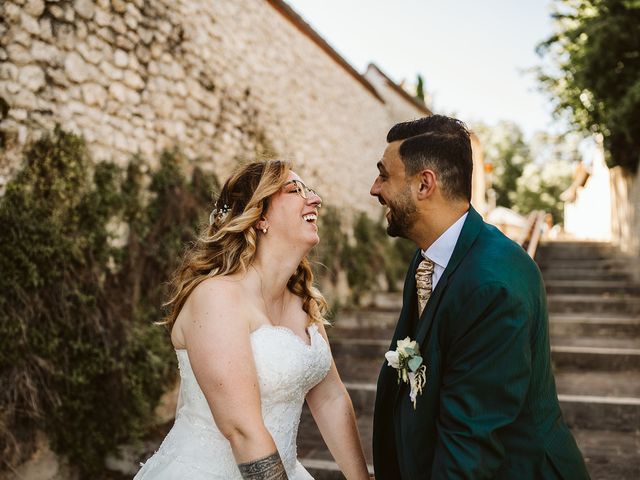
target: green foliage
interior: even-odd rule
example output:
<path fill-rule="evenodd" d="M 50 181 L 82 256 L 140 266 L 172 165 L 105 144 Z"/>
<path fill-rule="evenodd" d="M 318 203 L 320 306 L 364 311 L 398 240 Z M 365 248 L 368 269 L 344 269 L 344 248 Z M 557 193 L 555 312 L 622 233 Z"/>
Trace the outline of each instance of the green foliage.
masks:
<path fill-rule="evenodd" d="M 528 146 L 525 142 L 522 131 L 519 126 L 511 122 L 501 122 L 493 128 L 482 124 L 475 125 L 474 131 L 480 139 L 484 149 L 485 161 L 493 166 L 492 181 L 492 187 L 496 194 L 496 204 L 510 209 L 514 204 L 514 198 L 509 195 L 516 191 L 517 180 L 522 174 L 525 167 L 531 160 Z"/>
<path fill-rule="evenodd" d="M 416 95 L 417 98 L 424 102 L 425 101 L 424 82 L 422 75 L 418 74 L 417 78 Z"/>
<path fill-rule="evenodd" d="M 538 72 L 539 81 L 554 99 L 557 113 L 566 115 L 575 127 L 583 131 L 602 134 L 609 166 L 619 165 L 630 171 L 636 171 L 640 157 L 640 138 L 637 133 L 640 129 L 640 3 L 636 0 L 555 0 L 558 32 L 538 47 L 539 53 L 547 57 L 551 66 Z"/>
<path fill-rule="evenodd" d="M 572 181 L 573 169 L 571 165 L 561 160 L 556 160 L 543 165 L 533 164 L 527 165 L 522 176 L 518 179 L 516 191 L 511 193 L 514 200 L 514 209 L 524 215 L 536 210 L 540 210 L 550 213 L 553 217 L 554 223 L 562 223 L 564 219 L 564 206 L 560 198 L 560 194 L 569 187 Z"/>
<path fill-rule="evenodd" d="M 85 477 L 102 470 L 105 456 L 121 443 L 134 441 L 147 431 L 155 404 L 172 378 L 174 361 L 165 330 L 150 323 L 161 319 L 162 285 L 173 269 L 183 247 L 210 201 L 206 192 L 216 181 L 196 171 L 190 183 L 183 176 L 178 151 L 164 153 L 158 170 L 151 175 L 150 191 L 144 186 L 146 164 L 135 158 L 125 171 L 111 163 L 92 164 L 82 139 L 58 129 L 34 144 L 25 152 L 24 167 L 8 185 L 0 204 L 0 305 L 0 445 L 4 467 L 16 464 L 27 456 L 37 428 L 45 431 L 55 451 L 67 456 Z"/>
<path fill-rule="evenodd" d="M 581 158 L 579 144 L 583 139 L 581 135 L 571 134 L 556 136 L 538 132 L 527 144 L 520 128 L 511 122 L 501 122 L 493 127 L 482 124 L 475 125 L 474 130 L 480 139 L 485 153 L 485 162 L 493 165 L 492 186 L 496 193 L 496 204 L 516 211 L 523 214 L 527 214 L 535 210 L 543 210 L 552 214 L 556 222 L 563 222 L 564 207 L 559 195 L 572 183 L 572 164 Z"/>
<path fill-rule="evenodd" d="M 335 286 L 338 280 L 338 273 L 342 268 L 342 263 L 345 253 L 345 249 L 348 244 L 348 236 L 344 233 L 343 219 L 341 218 L 339 209 L 331 205 L 323 206 L 319 217 L 319 231 L 321 235 L 321 241 L 314 251 L 316 263 L 321 268 L 317 268 L 315 272 L 319 279 L 326 275 L 329 279 L 331 283 Z"/>
<path fill-rule="evenodd" d="M 346 271 L 349 284 L 354 298 L 357 302 L 364 292 L 380 289 L 380 276 L 383 275 L 390 290 L 395 290 L 399 281 L 403 279 L 412 254 L 416 247 L 412 246 L 411 242 L 401 239 L 392 239 L 388 236 L 382 223 L 371 220 L 365 213 L 360 213 L 356 219 L 353 232 L 354 236 L 354 242 L 345 246 L 343 251 L 342 266 Z"/>
<path fill-rule="evenodd" d="M 331 205 L 323 206 L 319 219 L 320 243 L 315 249 L 316 278 L 320 281 L 326 277 L 334 287 L 338 284 L 338 272 L 345 272 L 351 296 L 349 302 L 358 303 L 365 292 L 383 289 L 394 290 L 400 286 L 399 282 L 403 280 L 411 257 L 416 250 L 416 246 L 408 240 L 397 238 L 393 239 L 388 236 L 381 221 L 371 220 L 364 212 L 358 215 L 354 225 L 352 238 L 345 233 L 345 220 L 340 213 L 340 209 Z"/>
<path fill-rule="evenodd" d="M 352 301 L 357 304 L 364 292 L 378 290 L 385 287 L 394 291 L 403 279 L 411 257 L 417 247 L 411 242 L 404 239 L 393 239 L 388 236 L 381 221 L 374 221 L 363 213 L 358 214 L 354 226 L 352 239 L 345 232 L 345 222 L 340 213 L 339 209 L 333 206 L 323 206 L 319 221 L 319 230 L 321 234 L 321 241 L 316 250 L 316 259 L 321 267 L 316 273 L 319 279 L 327 276 L 333 285 L 337 284 L 338 272 L 342 271 L 346 272 L 347 280 L 351 293 Z"/>

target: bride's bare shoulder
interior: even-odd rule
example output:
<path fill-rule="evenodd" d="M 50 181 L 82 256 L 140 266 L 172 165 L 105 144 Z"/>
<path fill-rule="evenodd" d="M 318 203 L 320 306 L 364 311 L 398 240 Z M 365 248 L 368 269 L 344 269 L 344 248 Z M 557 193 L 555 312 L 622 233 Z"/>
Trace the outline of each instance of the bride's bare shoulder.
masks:
<path fill-rule="evenodd" d="M 231 327 L 235 329 L 248 330 L 253 306 L 244 281 L 240 277 L 226 276 L 219 276 L 206 279 L 196 286 L 186 300 L 174 325 L 172 333 L 172 341 L 176 347 L 183 345 L 190 332 L 209 331 Z M 246 322 L 241 321 L 246 318 Z"/>
<path fill-rule="evenodd" d="M 242 277 L 236 276 L 216 276 L 205 280 L 196 286 L 187 299 L 185 303 L 185 308 L 199 312 L 203 309 L 215 308 L 218 311 L 224 311 L 228 309 L 238 309 L 242 307 L 243 303 L 241 300 L 246 297 L 247 287 Z"/>

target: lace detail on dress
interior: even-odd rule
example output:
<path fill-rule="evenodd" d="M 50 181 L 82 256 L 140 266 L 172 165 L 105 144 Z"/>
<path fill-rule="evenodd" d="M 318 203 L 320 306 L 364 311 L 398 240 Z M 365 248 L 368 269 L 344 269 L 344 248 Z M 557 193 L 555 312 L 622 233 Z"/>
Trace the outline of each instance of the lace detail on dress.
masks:
<path fill-rule="evenodd" d="M 252 332 L 250 339 L 260 387 L 262 413 L 265 425 L 273 437 L 290 479 L 305 480 L 312 478 L 297 460 L 296 440 L 302 407 L 306 394 L 326 376 L 331 364 L 331 357 L 328 345 L 318 330 L 317 325 L 312 325 L 307 329 L 311 344 L 307 344 L 287 327 L 263 326 Z M 157 452 L 147 461 L 136 476 L 135 480 L 152 479 L 156 480 L 191 479 L 241 479 L 230 445 L 216 426 L 207 402 L 194 376 L 186 350 L 176 350 L 181 379 L 180 400 L 174 425 Z"/>

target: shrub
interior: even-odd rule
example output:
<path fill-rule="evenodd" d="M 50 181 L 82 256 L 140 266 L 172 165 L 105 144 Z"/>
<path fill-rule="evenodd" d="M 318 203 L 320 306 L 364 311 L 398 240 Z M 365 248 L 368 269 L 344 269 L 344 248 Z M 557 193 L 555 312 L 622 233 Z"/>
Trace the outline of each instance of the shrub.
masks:
<path fill-rule="evenodd" d="M 134 159 L 125 171 L 111 162 L 92 164 L 82 139 L 58 129 L 35 143 L 25 152 L 24 167 L 8 185 L 0 204 L 0 313 L 0 439 L 3 467 L 17 464 L 30 453 L 37 428 L 45 431 L 55 452 L 64 455 L 86 476 L 102 470 L 105 456 L 122 443 L 135 441 L 148 430 L 156 402 L 174 376 L 174 358 L 165 330 L 151 323 L 160 319 L 163 284 L 175 266 L 182 249 L 209 204 L 208 192 L 217 182 L 196 170 L 190 183 L 182 175 L 180 154 L 176 151 L 163 153 L 158 170 L 151 175 L 150 190 L 144 187 L 146 164 L 140 159 Z"/>
<path fill-rule="evenodd" d="M 338 274 L 342 267 L 342 261 L 344 254 L 344 250 L 348 243 L 348 237 L 344 231 L 343 221 L 338 208 L 329 205 L 322 207 L 319 218 L 319 229 L 321 240 L 317 247 L 314 249 L 313 257 L 315 261 L 315 273 L 318 278 L 322 278 L 326 276 L 333 285 L 337 284 Z"/>
<path fill-rule="evenodd" d="M 375 221 L 371 219 L 364 213 L 359 213 L 354 226 L 354 239 L 353 243 L 345 245 L 341 261 L 342 268 L 346 269 L 348 281 L 352 291 L 352 295 L 356 304 L 364 292 L 383 288 L 385 283 L 388 290 L 395 290 L 399 281 L 403 279 L 412 253 L 416 250 L 414 245 L 403 239 L 393 239 L 388 236 L 381 221 Z"/>

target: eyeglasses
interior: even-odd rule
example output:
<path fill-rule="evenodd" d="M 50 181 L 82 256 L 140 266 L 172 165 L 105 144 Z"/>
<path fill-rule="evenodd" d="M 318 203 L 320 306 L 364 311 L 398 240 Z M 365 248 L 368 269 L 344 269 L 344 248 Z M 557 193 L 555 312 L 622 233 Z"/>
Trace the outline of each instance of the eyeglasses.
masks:
<path fill-rule="evenodd" d="M 292 184 L 295 186 L 295 190 L 291 190 L 289 193 L 296 193 L 304 199 L 308 199 L 310 194 L 320 197 L 318 193 L 313 189 L 308 187 L 300 180 L 295 179 L 290 181 L 289 181 L 284 184 L 285 188 L 288 185 Z"/>

